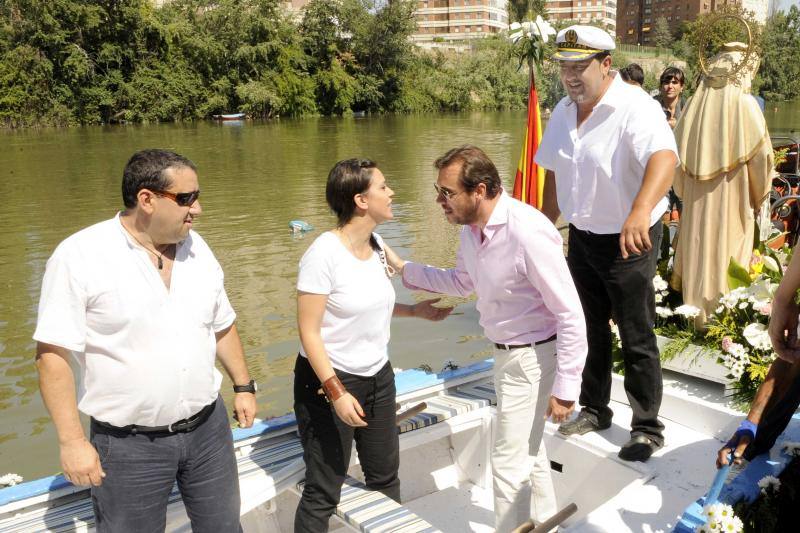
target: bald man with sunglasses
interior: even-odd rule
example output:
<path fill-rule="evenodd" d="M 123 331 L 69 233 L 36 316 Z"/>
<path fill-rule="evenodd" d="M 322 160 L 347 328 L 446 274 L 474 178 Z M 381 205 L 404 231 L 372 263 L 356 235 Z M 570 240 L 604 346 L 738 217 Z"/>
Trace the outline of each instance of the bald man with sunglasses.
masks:
<path fill-rule="evenodd" d="M 219 394 L 222 377 L 214 365 L 218 358 L 234 384 L 234 411 L 241 427 L 252 427 L 256 409 L 255 384 L 248 373 L 233 311 L 224 289 L 222 269 L 206 243 L 191 227 L 201 211 L 197 169 L 187 158 L 165 150 L 143 150 L 133 155 L 125 167 L 122 188 L 125 210 L 113 218 L 86 228 L 62 241 L 48 261 L 42 287 L 35 338 L 41 395 L 57 429 L 64 477 L 75 485 L 90 485 L 97 531 L 165 531 L 168 496 L 177 481 L 194 532 L 234 532 L 240 530 L 238 475 L 227 411 Z M 87 441 L 79 417 L 79 411 L 90 417 L 90 437 Z M 77 362 L 80 385 L 76 396 L 71 358 Z"/>

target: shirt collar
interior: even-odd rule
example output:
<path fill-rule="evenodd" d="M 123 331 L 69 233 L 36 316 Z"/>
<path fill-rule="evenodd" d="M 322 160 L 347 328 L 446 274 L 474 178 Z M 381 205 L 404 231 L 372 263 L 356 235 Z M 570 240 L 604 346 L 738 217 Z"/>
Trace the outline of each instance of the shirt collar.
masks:
<path fill-rule="evenodd" d="M 486 240 L 490 240 L 499 227 L 507 223 L 510 204 L 510 199 L 504 189 L 501 189 L 499 199 L 492 212 L 484 230 L 483 228 L 483 233 Z M 481 229 L 476 225 L 471 227 L 475 234 L 480 236 Z"/>
<path fill-rule="evenodd" d="M 603 96 L 595 107 L 604 106 L 608 106 L 613 108 L 617 108 L 627 100 L 625 93 L 625 85 L 627 85 L 622 79 L 618 72 L 614 71 L 609 74 L 613 76 L 612 82 Z"/>

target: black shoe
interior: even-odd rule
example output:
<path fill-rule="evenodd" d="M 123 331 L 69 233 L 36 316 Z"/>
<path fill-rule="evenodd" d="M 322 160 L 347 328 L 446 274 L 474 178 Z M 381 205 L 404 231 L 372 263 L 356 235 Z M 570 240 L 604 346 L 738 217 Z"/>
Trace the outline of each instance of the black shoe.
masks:
<path fill-rule="evenodd" d="M 641 434 L 632 437 L 620 450 L 618 454 L 618 458 L 628 461 L 637 461 L 646 462 L 654 452 L 663 446 L 656 442 L 649 437 Z"/>
<path fill-rule="evenodd" d="M 595 418 L 590 415 L 585 414 L 582 410 L 575 419 L 564 423 L 559 426 L 558 431 L 560 433 L 567 436 L 572 435 L 582 435 L 594 431 L 606 429 L 610 427 L 611 423 L 610 421 L 604 424 L 600 424 Z"/>

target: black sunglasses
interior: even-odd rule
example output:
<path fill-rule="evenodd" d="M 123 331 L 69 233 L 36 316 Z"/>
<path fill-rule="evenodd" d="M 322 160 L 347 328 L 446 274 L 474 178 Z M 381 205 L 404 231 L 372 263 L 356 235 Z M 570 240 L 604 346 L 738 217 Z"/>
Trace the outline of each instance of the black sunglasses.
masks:
<path fill-rule="evenodd" d="M 199 199 L 200 193 L 200 189 L 194 191 L 181 193 L 173 193 L 168 191 L 154 190 L 152 192 L 157 195 L 166 197 L 171 199 L 178 205 L 184 207 L 190 207 Z"/>

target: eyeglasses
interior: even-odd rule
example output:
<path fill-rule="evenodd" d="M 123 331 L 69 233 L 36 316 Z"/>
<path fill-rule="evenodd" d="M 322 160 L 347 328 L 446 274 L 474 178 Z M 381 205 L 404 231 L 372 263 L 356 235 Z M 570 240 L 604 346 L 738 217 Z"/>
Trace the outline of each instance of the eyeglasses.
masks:
<path fill-rule="evenodd" d="M 451 200 L 452 198 L 461 193 L 465 191 L 462 191 L 455 192 L 450 190 L 439 186 L 438 184 L 434 183 L 433 186 L 437 194 L 437 198 L 440 195 L 447 201 Z"/>
<path fill-rule="evenodd" d="M 174 193 L 168 191 L 156 190 L 151 191 L 160 196 L 166 197 L 174 201 L 178 205 L 184 207 L 191 207 L 199 198 L 200 194 L 200 190 L 190 191 L 192 192 Z"/>

